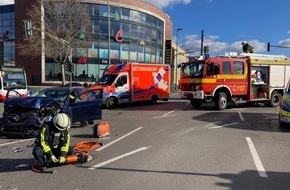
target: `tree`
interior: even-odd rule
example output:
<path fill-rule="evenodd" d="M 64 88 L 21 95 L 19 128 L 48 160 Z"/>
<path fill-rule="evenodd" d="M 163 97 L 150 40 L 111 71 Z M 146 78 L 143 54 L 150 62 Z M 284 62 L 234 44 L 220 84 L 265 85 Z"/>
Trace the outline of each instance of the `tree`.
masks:
<path fill-rule="evenodd" d="M 33 0 L 35 1 L 28 11 L 26 20 L 30 20 L 33 30 L 33 36 L 28 38 L 24 38 L 23 43 L 16 45 L 20 54 L 25 56 L 34 55 L 41 55 L 42 52 L 45 52 L 45 57 L 53 60 L 59 64 L 60 66 L 62 77 L 62 83 L 64 86 L 65 80 L 65 63 L 69 61 L 71 52 L 71 49 L 86 47 L 86 40 L 79 38 L 81 34 L 82 38 L 85 34 L 90 33 L 90 29 L 92 25 L 89 14 L 89 10 L 85 4 L 81 4 L 79 0 Z"/>

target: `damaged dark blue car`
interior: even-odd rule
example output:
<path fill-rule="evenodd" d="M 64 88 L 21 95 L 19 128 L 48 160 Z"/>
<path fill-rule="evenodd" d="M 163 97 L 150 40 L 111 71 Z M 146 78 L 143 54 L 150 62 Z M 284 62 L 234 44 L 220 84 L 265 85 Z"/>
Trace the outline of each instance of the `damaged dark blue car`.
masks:
<path fill-rule="evenodd" d="M 45 88 L 28 97 L 12 97 L 5 100 L 3 116 L 0 120 L 0 135 L 9 136 L 26 137 L 30 137 L 37 134 L 43 123 L 49 119 L 58 112 L 67 113 L 70 117 L 72 124 L 76 125 L 83 122 L 89 122 L 92 124 L 94 120 L 102 119 L 102 112 L 101 108 L 102 100 L 102 92 L 90 91 L 83 87 L 52 87 L 50 88 Z"/>

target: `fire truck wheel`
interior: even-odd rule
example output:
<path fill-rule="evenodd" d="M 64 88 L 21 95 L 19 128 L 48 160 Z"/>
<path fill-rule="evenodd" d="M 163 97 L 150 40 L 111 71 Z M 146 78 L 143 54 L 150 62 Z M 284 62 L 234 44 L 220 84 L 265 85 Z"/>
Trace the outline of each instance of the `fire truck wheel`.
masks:
<path fill-rule="evenodd" d="M 194 107 L 198 108 L 201 107 L 202 103 L 202 100 L 194 99 L 191 100 L 191 105 Z"/>
<path fill-rule="evenodd" d="M 281 99 L 282 97 L 280 93 L 276 91 L 274 92 L 273 92 L 270 100 L 270 104 L 272 107 L 276 107 L 280 105 Z"/>
<path fill-rule="evenodd" d="M 227 108 L 227 97 L 226 93 L 222 92 L 219 92 L 215 100 L 215 105 L 219 110 L 223 110 Z"/>
<path fill-rule="evenodd" d="M 115 99 L 112 97 L 111 97 L 107 99 L 106 106 L 108 109 L 113 109 L 117 107 L 117 103 Z"/>

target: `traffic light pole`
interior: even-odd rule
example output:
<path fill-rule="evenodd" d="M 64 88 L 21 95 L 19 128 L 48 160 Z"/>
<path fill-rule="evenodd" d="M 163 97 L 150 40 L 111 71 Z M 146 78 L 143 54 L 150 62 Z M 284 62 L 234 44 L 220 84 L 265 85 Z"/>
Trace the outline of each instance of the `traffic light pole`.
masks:
<path fill-rule="evenodd" d="M 270 47 L 284 48 L 290 48 L 290 47 L 285 46 L 271 45 L 269 41 L 267 44 L 267 51 L 269 52 L 270 51 Z"/>

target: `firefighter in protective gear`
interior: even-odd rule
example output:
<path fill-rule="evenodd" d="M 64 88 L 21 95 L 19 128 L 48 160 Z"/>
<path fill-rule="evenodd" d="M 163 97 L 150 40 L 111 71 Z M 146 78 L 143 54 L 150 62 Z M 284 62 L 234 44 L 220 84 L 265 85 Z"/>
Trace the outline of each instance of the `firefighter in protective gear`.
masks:
<path fill-rule="evenodd" d="M 242 46 L 243 50 L 243 53 L 253 53 L 254 51 L 254 47 L 252 46 L 248 43 L 244 41 L 242 43 L 243 48 Z"/>
<path fill-rule="evenodd" d="M 70 138 L 69 129 L 71 124 L 70 119 L 68 115 L 64 113 L 57 113 L 53 118 L 48 121 L 44 123 L 39 134 L 35 141 L 35 145 L 33 150 L 33 154 L 36 160 L 40 163 L 42 167 L 45 167 L 47 163 L 47 158 L 54 164 L 66 164 L 66 156 L 74 154 L 74 149 L 70 145 Z"/>

